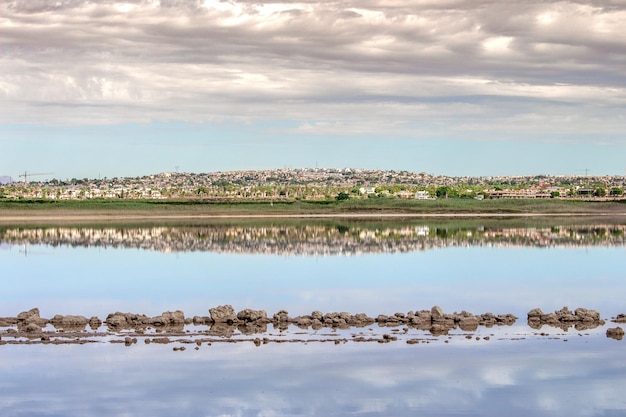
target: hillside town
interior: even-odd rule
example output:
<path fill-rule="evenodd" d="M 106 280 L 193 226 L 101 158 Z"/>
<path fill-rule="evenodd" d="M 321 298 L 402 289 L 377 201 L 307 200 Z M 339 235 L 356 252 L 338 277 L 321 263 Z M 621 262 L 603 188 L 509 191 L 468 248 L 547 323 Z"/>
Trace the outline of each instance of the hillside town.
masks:
<path fill-rule="evenodd" d="M 0 199 L 40 199 L 63 200 L 106 199 L 193 199 L 226 201 L 249 200 L 323 200 L 365 198 L 394 198 L 417 199 L 456 198 L 493 199 L 507 198 L 526 199 L 549 198 L 576 199 L 623 199 L 626 185 L 626 176 L 559 176 L 537 175 L 532 176 L 456 177 L 404 171 L 382 170 L 313 168 L 199 173 L 167 172 L 139 177 L 76 179 L 33 181 L 24 174 L 25 181 L 18 182 L 5 175 L 0 186 Z"/>

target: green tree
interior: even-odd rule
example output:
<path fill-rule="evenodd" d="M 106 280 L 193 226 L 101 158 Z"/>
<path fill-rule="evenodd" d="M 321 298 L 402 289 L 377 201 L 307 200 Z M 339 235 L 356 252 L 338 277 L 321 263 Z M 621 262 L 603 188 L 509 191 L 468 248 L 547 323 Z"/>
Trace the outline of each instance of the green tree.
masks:
<path fill-rule="evenodd" d="M 602 197 L 606 196 L 606 189 L 602 187 L 599 187 L 594 190 L 593 195 L 597 197 Z"/>
<path fill-rule="evenodd" d="M 459 192 L 455 189 L 449 186 L 441 186 L 437 188 L 435 192 L 437 197 L 440 198 L 457 197 Z"/>
<path fill-rule="evenodd" d="M 618 187 L 612 187 L 610 191 L 610 195 L 613 196 L 620 196 L 624 194 L 624 190 L 622 188 Z"/>
<path fill-rule="evenodd" d="M 336 197 L 335 197 L 337 201 L 344 201 L 349 199 L 350 197 L 348 193 L 343 192 L 339 192 Z"/>

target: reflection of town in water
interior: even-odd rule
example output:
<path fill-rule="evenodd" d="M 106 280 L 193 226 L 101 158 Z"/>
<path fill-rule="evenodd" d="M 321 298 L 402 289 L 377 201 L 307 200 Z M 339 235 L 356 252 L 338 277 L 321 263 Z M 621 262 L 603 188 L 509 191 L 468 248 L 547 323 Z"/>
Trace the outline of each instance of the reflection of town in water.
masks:
<path fill-rule="evenodd" d="M 372 226 L 351 223 L 328 225 L 252 225 L 216 224 L 197 226 L 133 227 L 43 227 L 39 228 L 9 227 L 0 229 L 0 245 L 40 245 L 78 247 L 135 248 L 165 252 L 184 252 L 203 251 L 207 252 L 307 256 L 342 255 L 346 256 L 373 253 L 402 253 L 452 247 L 581 247 L 594 246 L 617 247 L 626 246 L 625 232 L 626 225 L 587 225 L 540 227 L 515 227 L 507 228 L 482 226 L 462 227 L 451 227 L 447 225 L 407 225 Z"/>

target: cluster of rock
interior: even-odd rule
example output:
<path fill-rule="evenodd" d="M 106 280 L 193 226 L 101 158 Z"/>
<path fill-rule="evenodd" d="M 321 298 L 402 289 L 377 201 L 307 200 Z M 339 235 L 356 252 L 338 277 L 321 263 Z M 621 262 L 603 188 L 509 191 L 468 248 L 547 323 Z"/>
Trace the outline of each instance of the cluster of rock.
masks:
<path fill-rule="evenodd" d="M 290 317 L 287 311 L 281 310 L 269 318 L 264 310 L 246 309 L 236 312 L 230 304 L 209 309 L 209 316 L 186 317 L 182 311 L 167 311 L 157 316 L 151 317 L 141 314 L 116 312 L 108 315 L 104 322 L 110 332 L 130 330 L 140 333 L 149 328 L 169 333 L 184 332 L 184 325 L 206 325 L 210 327 L 207 333 L 224 337 L 231 337 L 236 330 L 245 335 L 266 332 L 268 324 L 272 324 L 276 329 L 286 330 L 291 324 L 300 328 L 317 330 L 322 328 L 343 329 L 354 327 L 363 327 L 376 324 L 380 327 L 392 327 L 401 326 L 427 331 L 434 335 L 447 334 L 450 330 L 458 328 L 464 331 L 475 331 L 480 326 L 488 327 L 514 324 L 518 318 L 511 314 L 496 315 L 489 313 L 476 315 L 466 312 L 447 314 L 437 305 L 430 310 L 386 315 L 381 314 L 374 318 L 363 313 L 353 314 L 346 312 L 323 313 L 315 310 L 309 315 Z M 97 317 L 87 318 L 83 316 L 69 315 L 56 315 L 49 319 L 40 317 L 39 308 L 19 313 L 17 317 L 0 317 L 0 327 L 9 327 L 16 326 L 18 332 L 34 334 L 41 333 L 46 325 L 51 325 L 64 332 L 83 332 L 88 325 L 95 332 L 104 323 Z M 579 308 L 572 312 L 567 306 L 552 313 L 544 313 L 541 309 L 536 308 L 528 312 L 528 325 L 535 330 L 545 325 L 567 330 L 573 326 L 578 330 L 591 329 L 605 324 L 598 311 Z M 620 327 L 607 330 L 607 337 L 622 339 L 623 331 Z M 626 323 L 626 314 L 620 314 L 611 321 L 619 323 Z"/>
<path fill-rule="evenodd" d="M 43 328 L 49 324 L 53 325 L 57 329 L 67 331 L 83 331 L 88 324 L 92 330 L 98 329 L 102 323 L 100 319 L 96 317 L 87 318 L 83 316 L 67 315 L 56 315 L 50 319 L 40 317 L 40 312 L 38 308 L 19 313 L 17 317 L 6 317 L 0 318 L 0 327 L 17 326 L 18 331 L 28 333 L 37 333 L 41 332 Z"/>
<path fill-rule="evenodd" d="M 143 314 L 115 312 L 107 316 L 104 323 L 110 331 L 134 330 L 140 332 L 148 328 L 172 332 L 183 331 L 185 325 L 209 325 L 212 334 L 227 336 L 232 335 L 235 330 L 239 330 L 242 334 L 262 333 L 267 331 L 267 325 L 272 323 L 275 328 L 285 330 L 290 325 L 317 330 L 323 328 L 343 329 L 368 326 L 376 323 L 381 327 L 405 326 L 429 331 L 434 334 L 445 334 L 450 330 L 458 327 L 465 331 L 475 331 L 479 326 L 508 325 L 513 324 L 517 318 L 511 314 L 497 315 L 490 313 L 475 315 L 464 311 L 460 313 L 444 314 L 441 308 L 436 306 L 431 309 L 405 313 L 396 313 L 390 316 L 381 314 L 374 319 L 363 313 L 353 314 L 346 312 L 323 313 L 315 310 L 309 315 L 290 317 L 287 311 L 281 310 L 270 319 L 264 310 L 246 309 L 236 312 L 230 304 L 209 309 L 209 316 L 196 316 L 187 319 L 182 311 L 167 311 L 158 316 L 150 317 Z M 53 325 L 56 329 L 82 331 L 88 325 L 95 331 L 103 324 L 97 317 L 88 318 L 74 315 L 56 315 L 50 319 L 40 318 L 39 309 L 35 308 L 12 318 L 0 318 L 0 327 L 17 326 L 19 331 L 30 333 L 41 332 L 42 328 L 49 324 Z"/>
<path fill-rule="evenodd" d="M 178 310 L 173 312 L 167 311 L 158 316 L 151 317 L 141 314 L 116 312 L 108 315 L 104 322 L 110 330 L 118 331 L 121 330 L 141 330 L 149 327 L 158 328 L 163 328 L 169 331 L 182 331 L 185 324 L 191 324 L 190 320 L 186 319 L 182 311 Z"/>
<path fill-rule="evenodd" d="M 528 312 L 528 325 L 534 329 L 539 329 L 544 325 L 561 328 L 566 331 L 573 326 L 577 330 L 583 330 L 592 329 L 605 324 L 605 321 L 601 319 L 599 311 L 590 310 L 583 308 L 578 308 L 573 312 L 566 306 L 560 310 L 550 313 L 544 313 L 540 308 L 536 308 Z"/>
<path fill-rule="evenodd" d="M 495 325 L 513 325 L 518 318 L 511 314 L 494 315 L 493 313 L 486 313 L 477 315 L 464 311 L 460 313 L 445 314 L 440 306 L 434 306 L 430 311 L 426 310 L 422 310 L 415 313 L 409 311 L 406 315 L 403 313 L 396 313 L 392 316 L 379 315 L 376 320 L 379 325 L 388 327 L 400 325 L 405 325 L 423 330 L 428 330 L 434 335 L 447 334 L 449 330 L 459 327 L 462 331 L 474 331 L 480 326 L 492 327 Z"/>
<path fill-rule="evenodd" d="M 282 310 L 274 315 L 272 322 L 280 328 L 285 328 L 291 324 L 304 328 L 310 327 L 315 330 L 323 327 L 338 328 L 363 327 L 375 323 L 382 327 L 389 327 L 404 326 L 429 331 L 434 335 L 445 334 L 450 330 L 458 327 L 465 331 L 475 331 L 479 326 L 512 325 L 517 319 L 513 314 L 496 315 L 489 313 L 474 315 L 464 311 L 460 313 L 444 314 L 440 306 L 434 306 L 430 311 L 424 310 L 416 312 L 410 311 L 406 314 L 399 312 L 392 315 L 378 315 L 375 319 L 362 313 L 353 315 L 347 312 L 333 313 L 324 314 L 316 310 L 309 315 L 290 318 L 287 312 Z"/>

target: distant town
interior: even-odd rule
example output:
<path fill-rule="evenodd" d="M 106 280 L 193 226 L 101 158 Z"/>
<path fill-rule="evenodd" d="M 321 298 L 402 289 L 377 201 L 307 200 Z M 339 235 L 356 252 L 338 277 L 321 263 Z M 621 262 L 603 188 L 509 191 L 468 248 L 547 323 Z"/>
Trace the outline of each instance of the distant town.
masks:
<path fill-rule="evenodd" d="M 15 181 L 9 176 L 0 176 L 0 199 L 24 199 L 74 200 L 95 199 L 191 199 L 224 201 L 335 200 L 374 198 L 428 199 L 447 198 L 502 199 L 546 199 L 551 198 L 605 200 L 625 198 L 626 176 L 552 176 L 546 175 L 479 177 L 454 177 L 417 172 L 385 170 L 310 168 L 199 173 L 167 172 L 139 177 L 80 179 L 75 178 L 62 180 L 33 181 L 34 174 L 23 173 L 24 181 Z"/>

